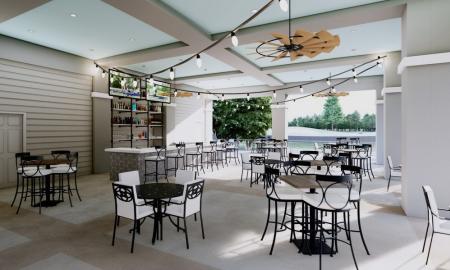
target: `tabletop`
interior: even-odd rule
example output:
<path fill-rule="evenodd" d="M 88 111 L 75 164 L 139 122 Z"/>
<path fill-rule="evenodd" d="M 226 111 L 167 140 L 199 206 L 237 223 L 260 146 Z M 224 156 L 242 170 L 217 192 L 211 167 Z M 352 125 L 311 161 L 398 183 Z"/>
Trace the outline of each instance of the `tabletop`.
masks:
<path fill-rule="evenodd" d="M 283 176 L 279 176 L 279 181 L 280 180 L 298 189 L 311 189 L 320 188 L 319 184 L 316 181 L 316 175 L 281 175 Z"/>
<path fill-rule="evenodd" d="M 66 159 L 61 159 L 47 158 L 49 159 L 38 160 L 26 161 L 27 166 L 34 165 L 55 165 L 66 164 L 71 163 Z"/>
<path fill-rule="evenodd" d="M 284 163 L 284 161 L 275 159 L 266 159 L 265 158 L 264 163 L 268 165 L 272 165 Z"/>
<path fill-rule="evenodd" d="M 137 197 L 140 199 L 149 199 L 147 200 L 156 199 L 161 199 L 177 197 L 183 195 L 184 185 L 172 183 L 151 183 L 149 184 L 136 185 L 136 189 Z"/>

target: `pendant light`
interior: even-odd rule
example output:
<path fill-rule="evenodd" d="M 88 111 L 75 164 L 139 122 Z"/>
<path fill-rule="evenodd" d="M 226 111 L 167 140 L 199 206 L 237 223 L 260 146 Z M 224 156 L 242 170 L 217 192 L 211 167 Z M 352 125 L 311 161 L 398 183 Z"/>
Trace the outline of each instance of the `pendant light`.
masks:
<path fill-rule="evenodd" d="M 103 79 L 104 77 L 105 79 L 106 73 L 104 70 L 101 75 Z"/>
<path fill-rule="evenodd" d="M 201 93 L 199 91 L 197 94 L 197 99 L 201 99 L 200 98 Z"/>
<path fill-rule="evenodd" d="M 358 80 L 356 76 L 353 76 L 353 80 L 356 84 L 358 81 Z"/>
<path fill-rule="evenodd" d="M 150 75 L 149 82 L 152 87 L 154 86 L 154 82 L 153 75 Z"/>
<path fill-rule="evenodd" d="M 199 53 L 198 55 L 197 53 L 196 59 L 196 63 L 198 68 L 201 68 L 202 66 L 202 60 Z"/>
<path fill-rule="evenodd" d="M 276 98 L 276 91 L 274 89 L 273 94 L 273 98 Z"/>
<path fill-rule="evenodd" d="M 355 77 L 356 76 L 356 72 L 355 69 L 352 69 L 353 76 Z"/>
<path fill-rule="evenodd" d="M 251 100 L 250 99 L 250 96 L 248 92 L 247 94 L 247 101 Z"/>
<path fill-rule="evenodd" d="M 289 9 L 289 5 L 287 1 L 288 0 L 278 0 L 280 8 L 283 12 L 287 12 Z"/>
<path fill-rule="evenodd" d="M 332 93 L 336 93 L 336 90 L 334 86 L 333 86 L 331 90 Z"/>
<path fill-rule="evenodd" d="M 96 63 L 95 68 L 95 69 L 96 74 L 99 70 L 100 69 L 98 65 Z"/>
<path fill-rule="evenodd" d="M 233 32 L 231 32 L 231 40 L 234 47 L 236 47 L 240 44 L 239 43 L 238 39 L 235 33 Z"/>
<path fill-rule="evenodd" d="M 304 90 L 302 85 L 300 85 L 300 93 L 304 93 Z"/>
<path fill-rule="evenodd" d="M 222 94 L 221 99 L 222 103 L 224 100 L 224 94 Z"/>
<path fill-rule="evenodd" d="M 170 79 L 173 80 L 174 80 L 175 76 L 175 73 L 173 67 L 170 68 L 170 72 L 169 76 L 170 74 Z"/>
<path fill-rule="evenodd" d="M 329 78 L 328 77 L 326 81 L 327 85 L 331 86 L 329 85 L 331 85 L 331 82 Z"/>

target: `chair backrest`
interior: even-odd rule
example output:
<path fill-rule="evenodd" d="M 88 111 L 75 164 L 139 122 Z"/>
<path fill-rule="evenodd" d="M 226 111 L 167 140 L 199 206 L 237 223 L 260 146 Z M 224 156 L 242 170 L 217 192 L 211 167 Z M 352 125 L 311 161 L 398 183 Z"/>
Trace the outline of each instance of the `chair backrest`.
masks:
<path fill-rule="evenodd" d="M 74 152 L 70 153 L 70 151 L 63 159 L 68 161 L 66 162 L 68 166 L 66 167 L 61 167 L 60 171 L 61 170 L 66 171 L 66 173 L 74 173 L 77 171 L 78 167 L 79 154 L 78 152 Z M 55 158 L 58 159 L 60 158 Z"/>
<path fill-rule="evenodd" d="M 43 156 L 37 155 L 30 155 L 26 156 L 22 156 L 21 159 L 22 175 L 26 177 L 37 177 L 41 176 L 41 170 L 45 170 L 45 167 L 42 163 L 43 159 Z M 31 167 L 35 168 L 31 170 L 30 169 L 26 169 L 30 167 Z"/>
<path fill-rule="evenodd" d="M 427 206 L 429 223 L 430 221 L 436 230 L 437 222 L 434 222 L 434 217 L 439 218 L 439 213 L 437 204 L 435 196 L 433 191 L 429 185 L 423 185 L 422 188 L 424 193 L 425 199 Z"/>
<path fill-rule="evenodd" d="M 339 152 L 338 157 L 341 157 L 344 161 L 345 159 L 345 164 L 349 164 L 351 157 L 351 153 L 340 153 Z"/>
<path fill-rule="evenodd" d="M 195 143 L 196 147 L 196 153 L 199 153 L 197 154 L 203 153 L 203 142 L 197 142 Z"/>
<path fill-rule="evenodd" d="M 393 168 L 394 168 L 391 156 L 389 154 L 387 157 L 388 165 L 391 171 Z"/>
<path fill-rule="evenodd" d="M 288 156 L 288 160 L 291 161 L 298 160 L 300 159 L 300 155 L 298 154 L 289 153 Z"/>
<path fill-rule="evenodd" d="M 72 151 L 66 150 L 54 150 L 50 152 L 51 156 L 55 159 L 68 159 L 71 152 Z"/>
<path fill-rule="evenodd" d="M 353 176 L 352 187 L 353 188 L 357 189 L 358 193 L 361 194 L 362 188 L 362 171 L 361 167 L 357 166 L 347 165 L 341 165 L 342 176 L 343 175 L 351 175 Z M 356 181 L 357 183 L 354 182 Z"/>
<path fill-rule="evenodd" d="M 254 173 L 264 174 L 265 172 L 265 158 L 263 157 L 262 157 L 255 156 L 251 157 L 251 171 Z"/>
<path fill-rule="evenodd" d="M 369 155 L 369 148 L 366 146 L 355 146 L 356 151 L 357 149 L 356 156 L 356 157 L 361 158 L 367 158 Z"/>
<path fill-rule="evenodd" d="M 216 152 L 217 148 L 217 142 L 215 141 L 210 141 L 210 146 L 211 152 Z"/>
<path fill-rule="evenodd" d="M 372 154 L 372 144 L 363 144 L 360 146 L 365 147 L 368 149 L 368 155 L 371 156 Z"/>
<path fill-rule="evenodd" d="M 181 157 L 185 155 L 185 144 L 183 143 L 179 143 L 175 145 L 175 146 L 177 150 L 177 157 Z"/>
<path fill-rule="evenodd" d="M 325 156 L 324 155 L 323 160 L 327 167 L 327 171 L 326 174 L 332 174 L 333 170 L 332 171 L 333 167 L 336 167 L 342 164 L 344 159 L 343 157 Z M 340 174 L 340 170 L 338 173 L 337 171 L 335 172 Z"/>
<path fill-rule="evenodd" d="M 304 150 L 305 151 L 300 151 L 300 156 L 301 160 L 316 160 L 319 153 L 318 151 Z"/>
<path fill-rule="evenodd" d="M 166 156 L 166 148 L 161 146 L 156 146 L 154 147 L 156 151 L 156 159 L 159 160 L 163 160 Z"/>
<path fill-rule="evenodd" d="M 127 185 L 115 182 L 116 183 L 112 183 L 113 192 L 115 200 L 115 207 L 116 215 L 134 220 L 136 219 L 136 194 L 134 186 Z"/>
<path fill-rule="evenodd" d="M 281 160 L 281 153 L 279 152 L 275 152 L 269 151 L 268 154 L 268 159 L 279 160 Z"/>
<path fill-rule="evenodd" d="M 134 194 L 137 196 L 136 193 L 136 185 L 140 185 L 141 184 L 140 182 L 139 171 L 135 170 L 137 171 L 132 171 L 120 173 L 118 174 L 119 184 L 125 185 L 133 187 Z M 137 197 L 134 198 L 137 202 Z"/>
<path fill-rule="evenodd" d="M 311 166 L 311 162 L 306 160 L 295 160 L 290 162 L 290 166 L 288 172 L 292 175 L 302 175 L 307 174 Z"/>
<path fill-rule="evenodd" d="M 248 152 L 242 152 L 241 155 L 241 159 L 242 163 L 250 163 L 250 153 Z"/>
<path fill-rule="evenodd" d="M 186 183 L 185 197 L 184 202 L 184 212 L 185 216 L 187 216 L 191 215 L 200 211 L 202 206 L 202 198 L 204 187 L 204 180 L 202 179 L 198 179 L 196 180 L 189 182 L 191 183 Z"/>
<path fill-rule="evenodd" d="M 18 153 L 15 153 L 16 165 L 16 169 L 19 169 L 22 165 L 22 157 L 29 156 L 31 155 L 30 152 L 22 152 Z"/>
<path fill-rule="evenodd" d="M 176 175 L 175 183 L 180 184 L 184 184 L 192 181 L 195 180 L 195 171 L 185 170 L 177 170 Z"/>
<path fill-rule="evenodd" d="M 333 176 L 329 175 L 316 175 L 316 181 L 319 185 L 322 199 L 318 206 L 323 205 L 328 207 L 334 210 L 341 210 L 345 208 L 349 205 L 350 201 L 350 197 L 352 185 L 352 176 L 350 175 Z"/>
<path fill-rule="evenodd" d="M 267 187 L 266 188 L 266 195 L 269 196 L 276 196 L 278 199 L 278 195 L 276 192 L 276 186 L 277 180 L 280 175 L 280 173 L 279 169 L 270 167 L 271 166 L 266 166 L 265 169 L 265 179 Z"/>

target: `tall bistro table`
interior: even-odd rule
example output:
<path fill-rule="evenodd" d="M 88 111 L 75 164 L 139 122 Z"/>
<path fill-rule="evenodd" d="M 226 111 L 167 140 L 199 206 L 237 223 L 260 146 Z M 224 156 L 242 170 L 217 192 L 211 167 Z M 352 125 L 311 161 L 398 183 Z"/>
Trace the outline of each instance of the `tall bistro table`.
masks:
<path fill-rule="evenodd" d="M 184 185 L 171 183 L 149 183 L 149 184 L 136 185 L 136 191 L 138 199 L 144 199 L 146 202 L 153 201 L 154 217 L 154 227 L 153 231 L 152 244 L 154 244 L 156 239 L 162 240 L 163 236 L 162 230 L 163 222 L 163 215 L 162 208 L 163 200 L 181 196 L 183 193 Z"/>
<path fill-rule="evenodd" d="M 42 207 L 51 207 L 55 206 L 59 203 L 63 201 L 60 200 L 56 200 L 51 198 L 51 195 L 54 194 L 54 191 L 52 192 L 50 180 L 51 176 L 51 174 L 45 176 L 45 201 L 41 202 Z M 45 159 L 41 160 L 31 161 L 26 164 L 29 166 L 44 166 L 47 168 L 45 169 L 50 169 L 52 165 L 55 165 L 68 164 L 68 160 L 66 159 L 58 159 L 48 158 L 50 159 Z M 32 206 L 35 207 L 39 207 L 39 202 Z"/>
<path fill-rule="evenodd" d="M 311 207 L 304 203 L 308 207 L 309 219 L 309 223 L 306 228 L 302 228 L 302 233 L 307 236 L 303 242 L 303 240 L 294 238 L 293 242 L 301 253 L 310 255 L 311 254 L 320 254 L 320 247 L 322 244 L 322 254 L 329 254 L 332 252 L 331 248 L 315 236 L 318 234 L 317 227 L 317 219 L 315 210 Z M 309 189 L 309 193 L 317 193 L 316 189 L 321 187 L 316 181 L 316 175 L 312 174 L 308 175 L 283 175 L 279 177 L 279 180 L 283 181 L 297 189 L 301 192 L 300 189 Z M 294 205 L 291 205 L 292 213 L 291 226 L 291 230 L 294 231 L 295 220 L 294 215 Z M 308 218 L 307 221 L 308 224 Z"/>

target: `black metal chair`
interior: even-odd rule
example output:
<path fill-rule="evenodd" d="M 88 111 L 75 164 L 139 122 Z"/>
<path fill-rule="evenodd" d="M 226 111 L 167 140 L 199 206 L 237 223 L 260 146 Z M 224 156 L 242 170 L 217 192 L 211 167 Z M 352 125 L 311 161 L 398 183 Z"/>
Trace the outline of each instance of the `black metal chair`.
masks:
<path fill-rule="evenodd" d="M 185 144 L 183 143 L 179 143 L 175 145 L 177 152 L 174 154 L 167 154 L 166 157 L 167 162 L 166 171 L 166 175 L 168 175 L 168 172 L 173 171 L 175 172 L 175 176 L 176 176 L 177 170 L 180 168 L 184 170 L 185 168 Z M 172 168 L 169 167 L 170 161 L 170 160 L 174 160 L 174 167 Z M 179 163 L 180 159 L 182 162 L 182 167 L 179 167 Z"/>
<path fill-rule="evenodd" d="M 156 154 L 155 156 L 149 156 L 145 157 L 145 172 L 144 174 L 145 178 L 144 183 L 148 182 L 147 181 L 147 177 L 154 176 L 155 180 L 155 182 L 158 182 L 159 178 L 161 175 L 165 176 L 166 181 L 168 181 L 167 175 L 166 164 L 166 148 L 164 147 L 159 146 L 155 146 Z M 147 164 L 150 163 L 154 164 L 155 170 L 154 172 L 148 172 Z M 163 173 L 160 173 L 159 170 L 160 164 L 163 164 Z"/>
<path fill-rule="evenodd" d="M 373 178 L 375 178 L 372 168 L 372 155 L 373 149 L 372 144 L 362 144 L 362 146 L 367 148 L 368 150 L 368 167 L 369 171 Z M 359 139 L 358 142 L 359 144 Z"/>
<path fill-rule="evenodd" d="M 211 166 L 211 170 L 213 171 L 214 164 L 215 164 L 218 171 L 219 167 L 218 169 L 217 154 L 217 142 L 215 141 L 210 141 L 210 149 L 208 150 L 203 150 L 204 160 L 204 164 L 206 164 L 206 169 L 210 168 L 209 167 L 210 164 Z"/>
<path fill-rule="evenodd" d="M 357 166 L 361 167 L 362 171 L 363 171 L 364 175 L 368 175 L 370 182 L 372 178 L 369 166 L 369 150 L 368 146 L 355 146 L 356 151 L 357 150 L 356 155 L 352 156 L 353 164 Z"/>
<path fill-rule="evenodd" d="M 303 150 L 305 151 L 300 151 L 300 159 L 303 160 L 316 160 L 319 154 L 319 152 L 318 151 L 308 150 Z"/>
<path fill-rule="evenodd" d="M 222 168 L 224 168 L 224 162 L 228 167 L 228 162 L 226 158 L 226 143 L 220 140 L 219 139 L 216 149 L 216 160 L 217 164 L 221 163 L 222 164 Z"/>
<path fill-rule="evenodd" d="M 30 156 L 30 152 L 21 152 L 15 154 L 16 175 L 16 188 L 13 200 L 12 201 L 11 206 L 12 208 L 14 204 L 18 194 L 20 193 L 21 195 L 24 191 L 23 184 L 22 173 L 23 169 L 21 163 L 22 165 L 22 157 L 29 156 Z M 19 187 L 22 186 L 22 191 L 19 191 Z M 22 178 L 22 183 L 20 183 L 21 181 Z"/>
<path fill-rule="evenodd" d="M 264 181 L 265 167 L 265 157 L 253 156 L 250 161 L 251 163 L 251 170 L 250 186 L 251 188 L 254 183 L 258 184 L 260 180 Z M 253 179 L 254 174 L 255 175 L 255 179 Z M 265 181 L 264 183 L 264 188 L 265 186 Z"/>
<path fill-rule="evenodd" d="M 68 193 L 69 201 L 72 208 L 72 203 L 71 196 L 73 196 L 73 191 L 75 191 L 80 201 L 82 201 L 79 191 L 77 181 L 77 174 L 79 155 L 78 151 L 77 152 L 69 153 L 66 157 L 67 162 L 62 166 L 58 166 L 51 169 L 53 176 L 58 176 L 58 186 L 54 185 L 54 190 L 53 195 L 58 191 L 60 199 L 64 201 L 64 193 Z M 72 176 L 74 177 L 74 185 L 71 185 L 70 177 Z M 65 186 L 64 184 L 64 178 L 68 179 Z"/>
<path fill-rule="evenodd" d="M 342 165 L 343 161 L 343 158 L 341 157 L 325 156 L 324 155 L 323 160 L 327 168 L 325 175 L 331 175 L 335 172 L 336 175 L 338 172 L 333 170 L 333 168 L 336 168 Z M 340 175 L 340 170 L 339 173 Z"/>
<path fill-rule="evenodd" d="M 202 170 L 204 174 L 205 172 L 203 165 L 203 142 L 197 142 L 196 144 L 195 142 L 196 148 L 194 152 L 187 152 L 186 155 L 186 169 L 189 168 L 199 174 L 200 170 Z M 189 161 L 189 157 L 190 159 L 190 164 Z"/>
<path fill-rule="evenodd" d="M 290 166 L 288 172 L 288 174 L 295 175 L 302 175 L 307 174 L 311 167 L 311 162 L 306 160 L 293 160 L 295 161 L 291 161 Z"/>

